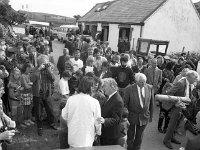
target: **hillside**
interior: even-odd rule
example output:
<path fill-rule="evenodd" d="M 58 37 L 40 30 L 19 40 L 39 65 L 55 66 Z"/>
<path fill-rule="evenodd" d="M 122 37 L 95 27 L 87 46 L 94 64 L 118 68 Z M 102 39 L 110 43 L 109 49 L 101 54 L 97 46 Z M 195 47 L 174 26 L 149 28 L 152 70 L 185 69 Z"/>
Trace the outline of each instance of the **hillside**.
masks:
<path fill-rule="evenodd" d="M 74 25 L 76 24 L 76 20 L 77 19 L 63 16 L 61 16 L 53 14 L 44 13 L 38 12 L 32 12 L 22 11 L 18 11 L 24 13 L 24 14 L 28 14 L 27 15 L 28 20 L 38 21 L 45 22 L 49 22 L 53 23 L 53 26 L 68 25 Z"/>

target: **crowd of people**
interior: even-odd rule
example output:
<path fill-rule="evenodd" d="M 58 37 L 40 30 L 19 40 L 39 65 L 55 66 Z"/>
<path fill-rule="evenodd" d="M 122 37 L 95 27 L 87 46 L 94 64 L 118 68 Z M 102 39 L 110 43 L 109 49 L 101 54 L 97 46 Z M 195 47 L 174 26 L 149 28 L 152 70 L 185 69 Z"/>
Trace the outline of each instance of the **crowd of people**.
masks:
<path fill-rule="evenodd" d="M 199 75 L 196 71 L 198 67 L 198 60 L 190 59 L 184 52 L 176 62 L 168 57 L 158 56 L 146 59 L 146 57 L 136 55 L 135 51 L 128 51 L 123 53 L 119 53 L 111 49 L 108 42 L 102 42 L 97 40 L 91 44 L 91 40 L 81 35 L 69 33 L 63 51 L 63 55 L 59 57 L 57 64 L 55 64 L 52 54 L 52 42 L 49 36 L 44 37 L 44 35 L 38 33 L 30 38 L 28 42 L 16 42 L 16 48 L 9 46 L 4 39 L 0 39 L 0 76 L 2 81 L 0 83 L 3 108 L 0 109 L 4 111 L 3 115 L 8 116 L 16 123 L 16 128 L 25 128 L 36 123 L 37 127 L 37 132 L 39 136 L 43 136 L 43 122 L 47 121 L 50 127 L 56 130 L 59 129 L 60 148 L 86 147 L 96 145 L 119 145 L 130 150 L 139 150 L 141 146 L 144 131 L 148 123 L 152 121 L 155 102 L 160 108 L 160 112 L 158 120 L 158 131 L 166 135 L 163 142 L 166 147 L 173 149 L 172 143 L 181 144 L 175 137 L 175 133 L 178 133 L 178 128 L 183 120 L 187 120 L 185 128 L 197 137 L 188 141 L 189 149 L 186 146 L 185 150 L 192 150 L 190 144 L 199 140 L 199 131 L 198 126 L 200 123 L 196 118 L 200 109 L 199 104 L 200 88 Z M 54 113 L 53 108 L 49 99 L 55 91 L 55 67 L 56 65 L 60 76 L 58 84 L 58 89 L 60 104 L 60 119 L 57 119 Z M 187 105 L 180 101 L 169 100 L 169 102 L 155 101 L 155 94 L 163 94 L 191 98 L 191 103 Z M 11 139 L 15 132 L 11 129 L 6 139 Z M 60 127 L 56 126 L 59 120 Z M 200 146 L 198 143 L 194 147 Z"/>

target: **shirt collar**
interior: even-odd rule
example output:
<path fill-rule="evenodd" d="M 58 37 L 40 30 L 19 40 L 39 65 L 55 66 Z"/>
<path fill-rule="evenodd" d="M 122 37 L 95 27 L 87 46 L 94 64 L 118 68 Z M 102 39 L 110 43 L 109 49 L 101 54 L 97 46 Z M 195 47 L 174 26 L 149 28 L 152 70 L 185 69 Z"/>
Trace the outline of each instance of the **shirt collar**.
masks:
<path fill-rule="evenodd" d="M 116 91 L 114 92 L 108 96 L 108 100 L 114 95 L 118 92 Z"/>

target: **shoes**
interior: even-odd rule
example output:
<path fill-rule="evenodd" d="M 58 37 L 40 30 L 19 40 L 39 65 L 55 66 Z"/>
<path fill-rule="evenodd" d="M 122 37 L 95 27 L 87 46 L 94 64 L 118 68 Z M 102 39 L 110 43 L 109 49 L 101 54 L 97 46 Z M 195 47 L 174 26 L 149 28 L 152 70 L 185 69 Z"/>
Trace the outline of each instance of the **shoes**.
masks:
<path fill-rule="evenodd" d="M 58 130 L 60 128 L 57 126 L 53 123 L 54 124 L 50 124 L 50 127 L 55 130 Z"/>
<path fill-rule="evenodd" d="M 29 120 L 25 120 L 23 124 L 27 125 L 25 126 L 30 126 L 31 124 L 27 121 Z"/>
<path fill-rule="evenodd" d="M 42 136 L 43 132 L 43 129 L 42 128 L 38 128 L 37 131 L 39 136 Z"/>
<path fill-rule="evenodd" d="M 177 144 L 181 144 L 181 142 L 174 138 L 173 139 L 172 137 L 171 142 Z"/>
<path fill-rule="evenodd" d="M 26 128 L 28 127 L 24 124 L 23 124 L 18 125 L 22 128 Z"/>
<path fill-rule="evenodd" d="M 173 147 L 170 142 L 163 142 L 163 143 L 167 148 L 172 149 L 173 149 Z"/>
<path fill-rule="evenodd" d="M 161 133 L 163 133 L 163 130 L 160 128 L 158 128 L 158 131 Z"/>
<path fill-rule="evenodd" d="M 30 119 L 26 121 L 32 125 L 36 124 L 31 120 Z"/>

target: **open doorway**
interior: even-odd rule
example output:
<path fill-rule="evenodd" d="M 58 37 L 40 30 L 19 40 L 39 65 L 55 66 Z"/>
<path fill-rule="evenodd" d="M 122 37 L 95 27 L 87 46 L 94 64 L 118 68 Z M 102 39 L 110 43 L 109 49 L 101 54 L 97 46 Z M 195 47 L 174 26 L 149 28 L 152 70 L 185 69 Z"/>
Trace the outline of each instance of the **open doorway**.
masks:
<path fill-rule="evenodd" d="M 130 37 L 130 33 L 131 29 L 132 28 L 120 27 L 119 31 L 119 35 L 118 48 L 118 52 L 120 53 L 124 53 L 128 51 L 130 51 L 130 39 L 131 41 Z"/>

